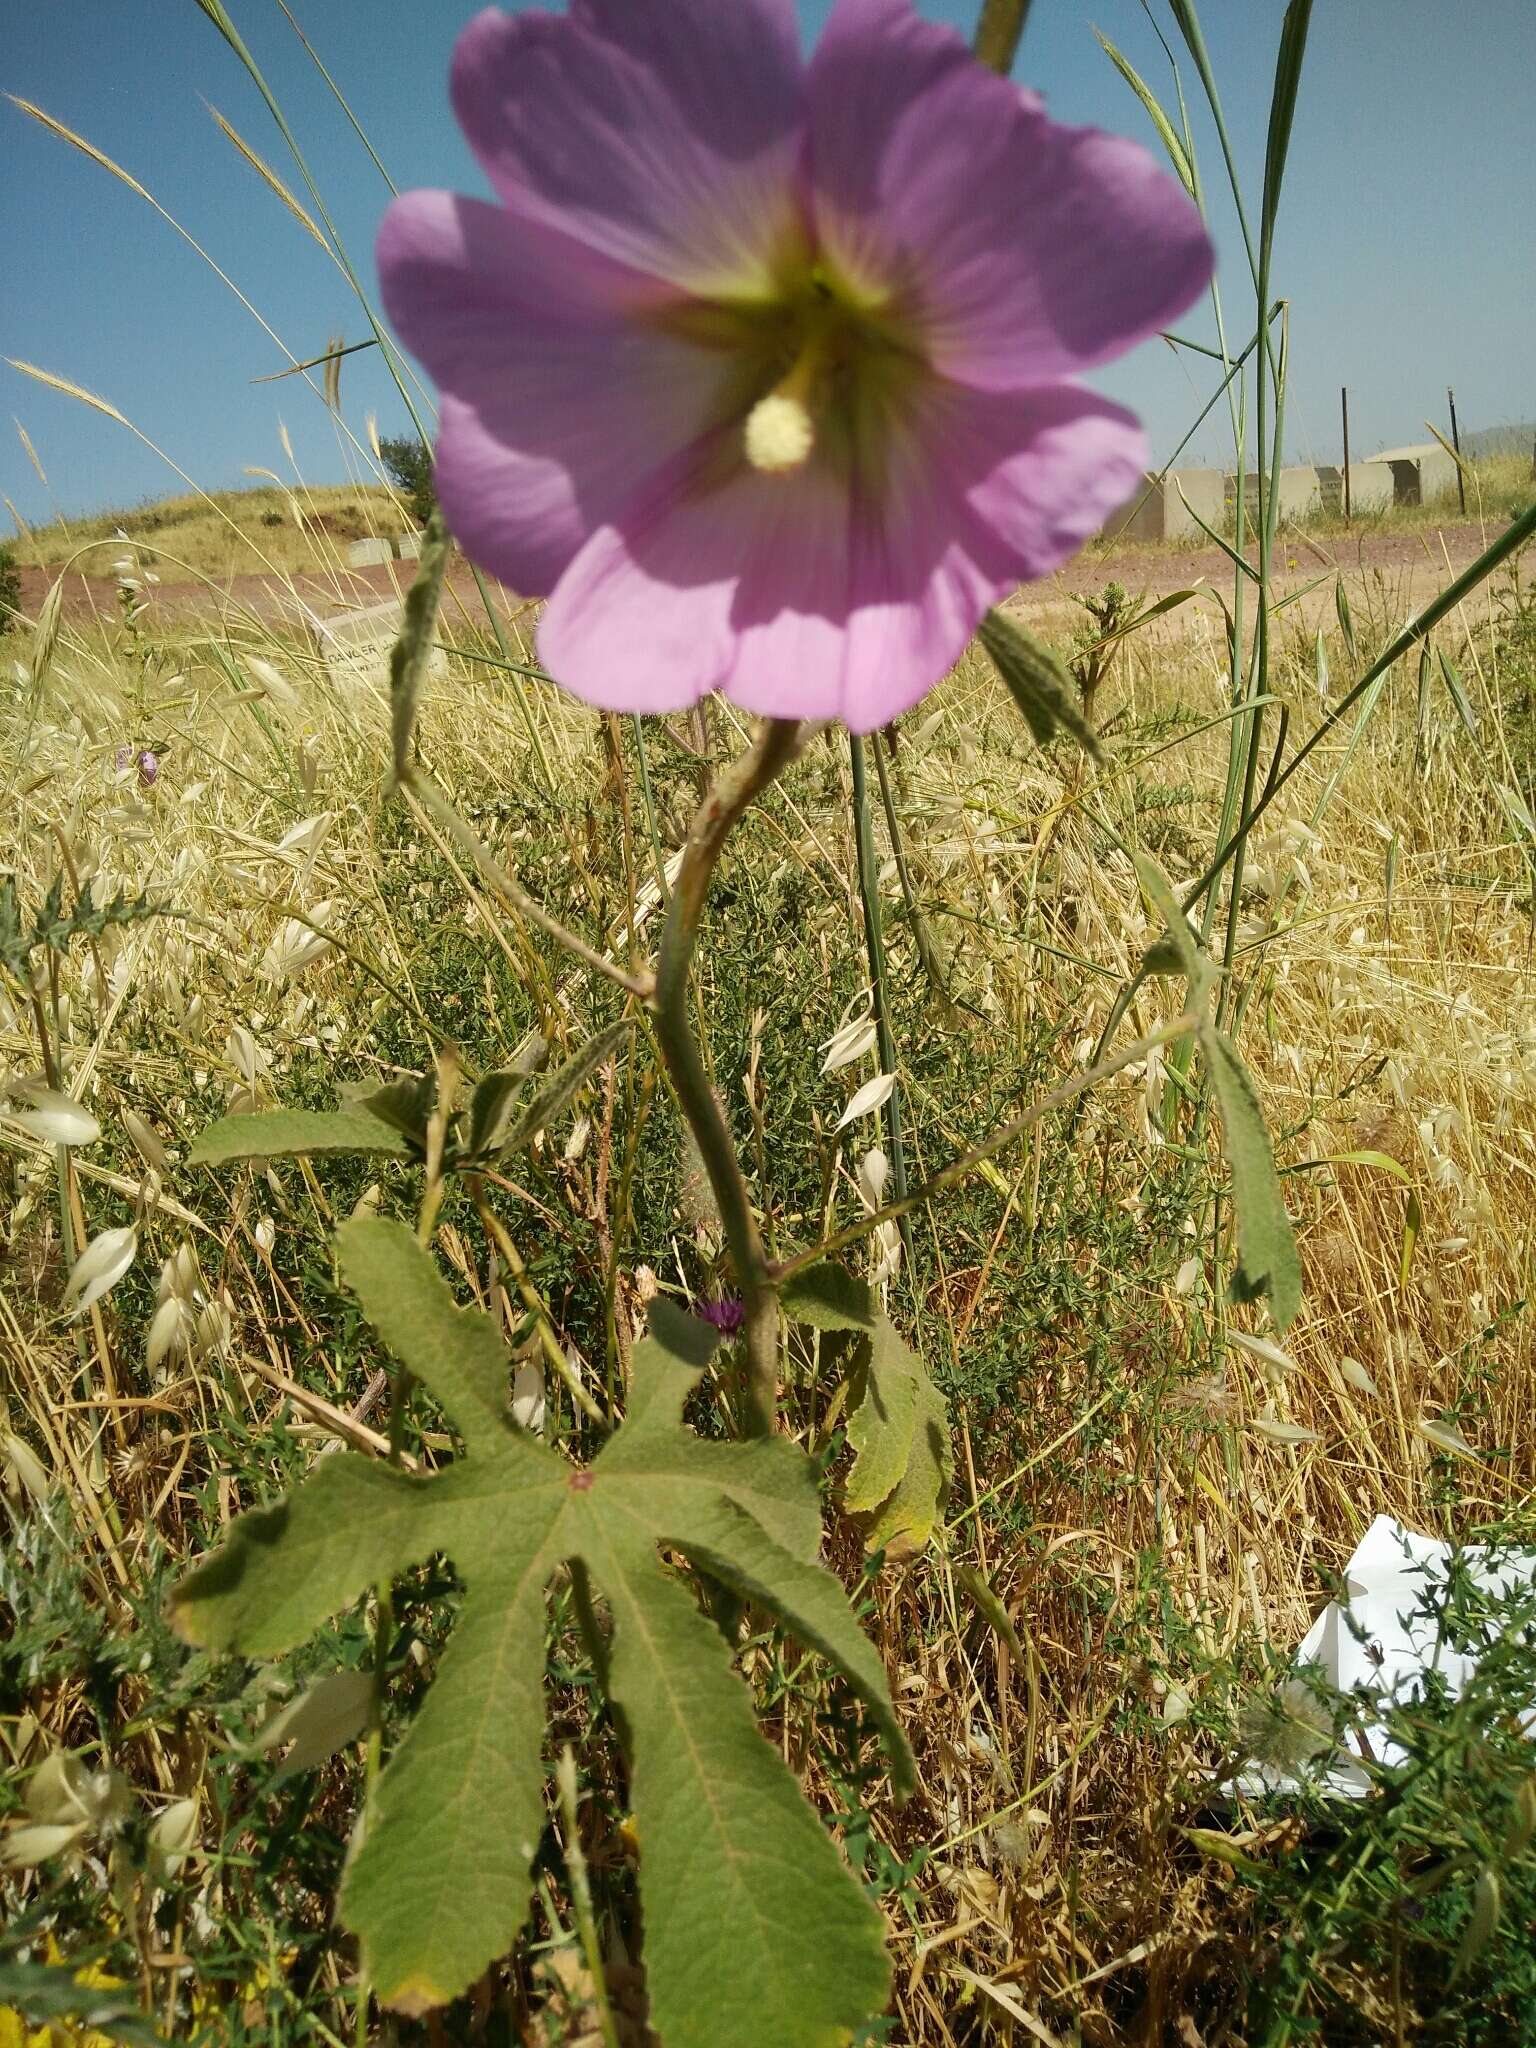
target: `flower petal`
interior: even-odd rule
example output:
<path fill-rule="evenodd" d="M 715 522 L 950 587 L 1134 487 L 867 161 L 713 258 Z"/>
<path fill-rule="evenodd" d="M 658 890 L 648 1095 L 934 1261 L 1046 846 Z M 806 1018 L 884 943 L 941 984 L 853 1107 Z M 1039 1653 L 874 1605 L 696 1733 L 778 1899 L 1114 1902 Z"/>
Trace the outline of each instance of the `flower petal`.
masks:
<path fill-rule="evenodd" d="M 771 478 L 733 461 L 722 482 L 702 485 L 698 460 L 676 464 L 619 520 L 595 532 L 555 588 L 538 633 L 541 658 L 559 683 L 599 707 L 646 712 L 678 709 L 721 687 L 748 709 L 788 718 L 823 718 L 837 715 L 848 580 L 848 495 L 832 476 L 815 466 L 792 478 Z M 755 700 L 732 687 L 744 664 L 756 672 L 762 662 L 753 645 L 766 640 L 769 672 Z"/>
<path fill-rule="evenodd" d="M 450 84 L 456 114 L 489 179 L 509 207 L 561 229 L 619 261 L 697 292 L 739 290 L 762 278 L 776 244 L 795 229 L 794 176 L 802 114 L 801 72 L 791 0 L 575 0 L 568 17 L 487 10 L 468 25 L 455 48 Z"/>
<path fill-rule="evenodd" d="M 1174 178 L 1133 142 L 1049 121 L 1038 102 L 978 65 L 956 33 L 918 18 L 902 0 L 838 0 L 809 69 L 809 174 L 817 233 L 833 265 L 862 293 L 889 299 L 916 327 L 931 362 L 945 374 L 989 389 L 1052 381 L 1109 359 L 1161 328 L 1192 301 L 1211 275 L 1212 252 L 1197 210 Z"/>
<path fill-rule="evenodd" d="M 644 479 L 703 430 L 722 371 L 718 362 L 657 326 L 655 286 L 562 234 L 519 219 L 502 207 L 441 192 L 418 191 L 393 202 L 379 232 L 377 255 L 385 305 L 398 332 L 445 392 L 434 479 L 450 528 L 472 558 L 523 594 L 547 593 L 585 536 L 628 502 Z"/>
<path fill-rule="evenodd" d="M 1146 464 L 1145 438 L 1134 416 L 1094 393 L 1063 383 L 1012 393 L 933 386 L 893 450 L 893 466 L 879 520 L 863 518 L 855 526 L 840 716 L 858 733 L 875 729 L 914 704 L 958 659 L 987 609 L 1022 584 L 1046 576 L 1067 561 L 1134 487 Z"/>
<path fill-rule="evenodd" d="M 1057 568 L 1128 494 L 1142 470 L 1146 447 L 1134 418 L 1096 395 L 1068 385 L 996 394 L 937 384 L 913 399 L 905 425 L 889 442 L 889 470 L 877 504 L 817 461 L 791 478 L 766 477 L 741 465 L 706 489 L 687 465 L 677 466 L 619 520 L 594 533 L 554 591 L 538 636 L 543 659 L 560 684 L 604 709 L 674 710 L 717 688 L 748 711 L 786 718 L 841 718 L 857 733 L 876 729 L 920 699 L 959 657 L 986 609 L 1019 584 Z"/>

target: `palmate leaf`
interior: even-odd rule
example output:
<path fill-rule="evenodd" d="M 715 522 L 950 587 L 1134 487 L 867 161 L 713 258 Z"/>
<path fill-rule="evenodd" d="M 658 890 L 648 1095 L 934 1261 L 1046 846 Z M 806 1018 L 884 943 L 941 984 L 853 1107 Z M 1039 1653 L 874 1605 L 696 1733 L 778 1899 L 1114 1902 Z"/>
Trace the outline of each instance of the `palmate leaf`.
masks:
<path fill-rule="evenodd" d="M 899 1557 L 913 1554 L 928 1542 L 953 1476 L 947 1405 L 925 1368 L 881 1310 L 872 1288 L 830 1261 L 822 1261 L 787 1282 L 781 1297 L 787 1313 L 820 1329 L 855 1333 L 849 1376 L 848 1443 L 855 1455 L 843 1497 L 849 1512 L 865 1517 L 865 1547 Z"/>
<path fill-rule="evenodd" d="M 889 1988 L 880 1921 L 776 1751 L 761 1735 L 721 1634 L 658 1554 L 661 1545 L 782 1618 L 794 1635 L 829 1658 L 864 1703 L 886 1744 L 898 1795 L 910 1788 L 913 1767 L 876 1654 L 859 1630 L 839 1584 L 818 1562 L 819 1504 L 812 1464 L 786 1440 L 707 1444 L 682 1428 L 683 1403 L 715 1344 L 714 1332 L 659 1300 L 636 1358 L 630 1414 L 588 1469 L 576 1468 L 510 1424 L 505 1406 L 511 1362 L 489 1318 L 457 1307 L 430 1258 L 401 1224 L 368 1218 L 346 1223 L 336 1237 L 340 1273 L 391 1350 L 437 1397 L 463 1434 L 468 1456 L 434 1477 L 414 1477 L 346 1453 L 329 1458 L 284 1502 L 247 1514 L 172 1597 L 182 1633 L 206 1648 L 270 1655 L 291 1647 L 372 1584 L 442 1551 L 451 1557 L 465 1586 L 463 1610 L 430 1692 L 386 1770 L 342 1886 L 341 1917 L 361 1937 L 368 1971 L 384 2002 L 414 2013 L 453 1999 L 510 1946 L 528 1909 L 531 1865 L 545 1821 L 541 1767 L 544 1598 L 552 1574 L 568 1564 L 604 1601 L 610 1638 L 599 1647 L 629 1763 L 639 1835 L 651 2023 L 667 2048 L 775 2048 L 832 2042 L 880 2009 Z"/>

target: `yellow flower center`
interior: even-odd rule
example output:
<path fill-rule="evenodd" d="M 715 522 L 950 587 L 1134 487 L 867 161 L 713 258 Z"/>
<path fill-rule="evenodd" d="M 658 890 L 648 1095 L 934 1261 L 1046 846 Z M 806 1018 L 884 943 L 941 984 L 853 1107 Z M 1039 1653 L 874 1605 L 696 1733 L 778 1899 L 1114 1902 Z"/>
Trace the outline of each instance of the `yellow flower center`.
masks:
<path fill-rule="evenodd" d="M 920 336 L 894 303 L 851 290 L 804 250 L 780 267 L 768 290 L 731 298 L 701 298 L 663 314 L 665 325 L 706 352 L 719 368 L 713 417 L 732 437 L 718 447 L 717 461 L 727 463 L 729 445 L 754 471 L 770 479 L 794 476 L 815 457 L 846 473 L 856 469 L 866 481 L 877 482 L 889 433 L 904 412 L 902 398 L 928 371 Z"/>
<path fill-rule="evenodd" d="M 826 333 L 813 331 L 787 375 L 747 413 L 742 440 L 748 461 L 756 469 L 770 475 L 788 474 L 803 466 L 814 449 L 816 435 L 815 406 L 819 376 L 826 353 Z"/>

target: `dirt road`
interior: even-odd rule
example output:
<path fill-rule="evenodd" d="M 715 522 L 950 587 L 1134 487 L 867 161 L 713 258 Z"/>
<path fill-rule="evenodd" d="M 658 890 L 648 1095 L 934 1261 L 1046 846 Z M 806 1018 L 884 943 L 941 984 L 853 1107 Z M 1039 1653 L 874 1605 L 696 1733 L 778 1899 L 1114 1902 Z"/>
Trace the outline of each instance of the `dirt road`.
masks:
<path fill-rule="evenodd" d="M 1392 611 L 1404 619 L 1426 602 L 1495 539 L 1498 527 L 1459 521 L 1438 526 L 1349 536 L 1288 536 L 1277 543 L 1271 568 L 1277 595 L 1296 590 L 1323 575 L 1329 580 L 1321 595 L 1331 609 L 1333 575 L 1342 572 L 1350 581 L 1376 581 Z M 362 570 L 300 572 L 289 588 L 277 576 L 238 574 L 216 583 L 162 581 L 150 590 L 153 611 L 169 626 L 233 620 L 302 626 L 400 594 L 414 573 L 411 563 L 398 562 Z M 1134 546 L 1085 552 L 1050 579 L 1022 590 L 1015 602 L 1024 612 L 1046 614 L 1067 606 L 1072 596 L 1097 590 L 1112 580 L 1159 595 L 1202 582 L 1227 591 L 1233 575 L 1231 561 L 1217 548 Z M 95 611 L 111 616 L 117 607 L 112 579 L 70 574 L 63 601 L 66 614 L 77 620 Z M 56 572 L 23 566 L 21 607 L 33 616 Z M 449 598 L 472 614 L 479 609 L 478 593 L 468 568 L 456 568 L 449 578 Z M 511 611 L 520 601 L 494 585 Z"/>

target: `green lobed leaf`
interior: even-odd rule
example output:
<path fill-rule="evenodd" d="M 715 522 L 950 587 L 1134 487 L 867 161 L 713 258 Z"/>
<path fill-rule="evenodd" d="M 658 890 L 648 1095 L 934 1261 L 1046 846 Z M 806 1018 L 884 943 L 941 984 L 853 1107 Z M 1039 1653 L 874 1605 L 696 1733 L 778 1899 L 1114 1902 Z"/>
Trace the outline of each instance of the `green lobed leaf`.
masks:
<path fill-rule="evenodd" d="M 1284 1205 L 1267 1129 L 1254 1086 L 1231 1041 L 1207 1023 L 1197 1033 L 1221 1117 L 1223 1150 L 1230 1171 L 1240 1262 L 1231 1289 L 1235 1301 L 1250 1301 L 1267 1294 L 1274 1322 L 1283 1330 L 1295 1316 L 1301 1298 L 1301 1273 L 1291 1223 Z"/>
<path fill-rule="evenodd" d="M 516 1576 L 488 1574 L 472 1583 L 436 1677 L 381 1780 L 361 1843 L 349 1859 L 340 1894 L 341 1917 L 359 1934 L 380 1998 L 400 2011 L 417 2014 L 447 2002 L 511 1946 L 527 1909 L 532 1865 L 544 1825 L 542 1780 L 544 1580 L 553 1563 L 538 1548 Z M 493 1541 L 495 1500 L 472 1548 L 479 1554 Z M 467 1532 L 454 1551 L 461 1560 L 469 1541 Z"/>
<path fill-rule="evenodd" d="M 1039 745 L 1047 745 L 1063 731 L 1071 735 L 1090 757 L 1101 764 L 1105 758 L 1097 737 L 1082 715 L 1073 681 L 1057 653 L 1032 638 L 1014 621 L 993 609 L 982 620 L 978 636 Z"/>
<path fill-rule="evenodd" d="M 368 1319 L 381 1338 L 441 1402 L 470 1449 L 496 1450 L 511 1423 L 509 1399 L 511 1361 L 495 1325 L 483 1314 L 457 1306 L 431 1262 L 412 1255 L 419 1249 L 411 1232 L 396 1219 L 354 1218 L 336 1232 L 335 1245 L 340 1275 L 358 1298 Z"/>
<path fill-rule="evenodd" d="M 359 1096 L 354 1106 L 365 1111 L 407 1139 L 412 1149 L 421 1152 L 425 1150 L 427 1127 L 436 1099 L 435 1079 L 420 1075 L 403 1075 L 393 1081 Z"/>
<path fill-rule="evenodd" d="M 871 1288 L 832 1260 L 824 1260 L 787 1278 L 780 1287 L 780 1302 L 787 1316 L 822 1330 L 847 1330 L 870 1331 L 875 1327 L 879 1312 Z"/>
<path fill-rule="evenodd" d="M 773 1746 L 763 1739 L 723 1638 L 657 1553 L 663 1547 L 779 1615 L 790 1632 L 831 1660 L 866 1704 L 891 1756 L 894 1788 L 909 1789 L 914 1771 L 875 1652 L 860 1631 L 838 1582 L 817 1562 L 819 1515 L 814 1467 L 788 1440 L 707 1444 L 680 1426 L 684 1402 L 714 1346 L 714 1333 L 664 1301 L 653 1304 L 651 1331 L 635 1353 L 631 1414 L 588 1469 L 576 1469 L 503 1419 L 508 1360 L 489 1318 L 458 1306 L 427 1254 L 401 1226 L 367 1218 L 346 1224 L 337 1244 L 342 1271 L 399 1361 L 433 1390 L 465 1434 L 469 1455 L 431 1478 L 413 1478 L 346 1453 L 326 1458 L 286 1502 L 247 1514 L 173 1596 L 178 1626 L 197 1643 L 261 1654 L 289 1648 L 369 1585 L 439 1550 L 449 1554 L 465 1586 L 464 1608 L 430 1692 L 382 1777 L 342 1885 L 342 1918 L 361 1938 L 367 1970 L 384 2002 L 414 2014 L 454 1998 L 511 1944 L 525 1916 L 544 1813 L 541 1762 L 544 1590 L 562 1564 L 605 1599 L 612 1641 L 596 1645 L 630 1763 L 639 1834 L 651 2023 L 668 2048 L 788 2048 L 831 2042 L 878 2011 L 889 1990 L 880 1919 Z"/>
<path fill-rule="evenodd" d="M 881 1921 L 777 1754 L 757 1730 L 749 1698 L 731 1669 L 729 1647 L 683 1586 L 656 1570 L 652 1553 L 609 1517 L 600 1523 L 588 1560 L 608 1596 L 613 1616 L 611 1686 L 623 1710 L 641 1847 L 640 1873 L 651 2024 L 667 2048 L 778 2048 L 844 2039 L 885 2005 L 891 1983 Z"/>
<path fill-rule="evenodd" d="M 435 1548 L 428 1517 L 416 1512 L 430 1483 L 351 1454 L 326 1456 L 300 1488 L 280 1502 L 242 1514 L 232 1525 L 223 1544 L 181 1581 L 171 1596 L 171 1618 L 182 1636 L 199 1648 L 275 1656 L 303 1641 L 327 1616 L 350 1604 L 375 1584 L 421 1561 Z"/>
<path fill-rule="evenodd" d="M 953 1474 L 947 1404 L 918 1356 L 910 1350 L 883 1314 L 870 1334 L 859 1342 L 852 1375 L 854 1400 L 846 1431 L 854 1455 L 844 1499 L 849 1511 L 870 1516 L 865 1532 L 867 1550 L 882 1549 L 899 1558 L 921 1549 L 930 1539 Z"/>
<path fill-rule="evenodd" d="M 345 1108 L 327 1112 L 287 1109 L 221 1118 L 201 1132 L 187 1155 L 191 1164 L 215 1166 L 243 1160 L 264 1160 L 298 1155 L 358 1152 L 404 1155 L 409 1149 L 402 1135 L 362 1108 Z"/>

